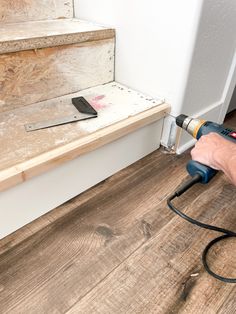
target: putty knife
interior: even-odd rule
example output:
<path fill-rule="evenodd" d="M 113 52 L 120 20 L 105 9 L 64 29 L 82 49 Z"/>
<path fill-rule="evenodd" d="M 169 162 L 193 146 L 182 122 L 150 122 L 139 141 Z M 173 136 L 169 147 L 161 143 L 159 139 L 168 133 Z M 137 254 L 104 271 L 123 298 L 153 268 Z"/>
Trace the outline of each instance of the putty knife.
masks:
<path fill-rule="evenodd" d="M 77 98 L 72 98 L 72 103 L 74 106 L 78 111 L 78 113 L 64 117 L 52 119 L 50 120 L 42 121 L 34 123 L 25 124 L 25 130 L 28 132 L 34 131 L 36 130 L 48 128 L 65 124 L 98 117 L 97 116 L 97 111 L 89 104 L 85 98 L 81 97 L 75 97 Z"/>

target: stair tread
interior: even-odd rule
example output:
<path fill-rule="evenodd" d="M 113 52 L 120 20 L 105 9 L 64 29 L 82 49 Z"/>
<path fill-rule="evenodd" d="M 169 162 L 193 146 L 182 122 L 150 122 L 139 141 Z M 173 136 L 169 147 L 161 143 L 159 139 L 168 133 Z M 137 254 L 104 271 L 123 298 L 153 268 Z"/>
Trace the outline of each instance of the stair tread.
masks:
<path fill-rule="evenodd" d="M 169 111 L 169 105 L 165 104 L 163 100 L 157 100 L 139 93 L 115 82 L 87 89 L 77 93 L 60 97 L 24 107 L 0 114 L 0 145 L 1 149 L 0 158 L 0 190 L 15 184 L 21 182 L 54 166 L 97 148 L 133 131 L 138 128 L 160 119 Z M 71 97 L 84 96 L 87 101 L 97 110 L 98 114 L 97 118 L 40 130 L 32 132 L 26 132 L 24 126 L 25 124 L 69 115 L 77 112 L 71 102 Z"/>
<path fill-rule="evenodd" d="M 99 40 L 112 38 L 116 35 L 114 29 L 108 28 L 89 22 L 74 18 L 72 19 L 58 19 L 54 20 L 32 21 L 17 23 L 0 23 L 0 53 L 5 53 L 17 51 L 49 47 L 53 46 L 84 42 L 94 40 Z"/>

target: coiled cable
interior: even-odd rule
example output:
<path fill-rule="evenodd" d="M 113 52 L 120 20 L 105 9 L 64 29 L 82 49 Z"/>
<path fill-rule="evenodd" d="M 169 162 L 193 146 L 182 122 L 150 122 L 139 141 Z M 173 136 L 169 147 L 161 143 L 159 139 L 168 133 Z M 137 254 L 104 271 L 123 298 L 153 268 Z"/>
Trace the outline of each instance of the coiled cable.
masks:
<path fill-rule="evenodd" d="M 231 231 L 226 229 L 211 225 L 203 223 L 188 216 L 179 210 L 174 206 L 172 202 L 175 198 L 180 196 L 181 195 L 194 185 L 199 182 L 200 182 L 202 178 L 200 174 L 197 174 L 185 183 L 173 194 L 167 199 L 167 203 L 169 208 L 178 215 L 182 218 L 193 224 L 206 229 L 216 231 L 224 234 L 214 239 L 207 245 L 202 254 L 202 259 L 203 265 L 205 269 L 209 274 L 215 278 L 224 282 L 231 283 L 236 283 L 236 278 L 229 278 L 221 276 L 211 270 L 208 264 L 207 260 L 207 256 L 212 246 L 221 241 L 227 238 L 236 237 L 236 232 Z"/>

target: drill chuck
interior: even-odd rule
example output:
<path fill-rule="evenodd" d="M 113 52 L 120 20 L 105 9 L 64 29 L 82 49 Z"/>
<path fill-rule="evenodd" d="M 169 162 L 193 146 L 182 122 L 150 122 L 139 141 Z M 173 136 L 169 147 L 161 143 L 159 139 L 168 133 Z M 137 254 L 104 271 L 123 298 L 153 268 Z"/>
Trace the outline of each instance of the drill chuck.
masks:
<path fill-rule="evenodd" d="M 178 125 L 181 129 L 182 127 L 184 122 L 186 118 L 187 118 L 189 117 L 183 114 L 180 115 L 176 117 L 176 121 L 177 127 Z"/>
<path fill-rule="evenodd" d="M 185 130 L 191 135 L 195 138 L 197 137 L 197 134 L 200 127 L 206 122 L 205 120 L 201 120 L 194 118 L 189 117 L 185 115 L 181 114 L 182 115 L 177 116 L 176 120 L 176 124 L 180 127 Z"/>

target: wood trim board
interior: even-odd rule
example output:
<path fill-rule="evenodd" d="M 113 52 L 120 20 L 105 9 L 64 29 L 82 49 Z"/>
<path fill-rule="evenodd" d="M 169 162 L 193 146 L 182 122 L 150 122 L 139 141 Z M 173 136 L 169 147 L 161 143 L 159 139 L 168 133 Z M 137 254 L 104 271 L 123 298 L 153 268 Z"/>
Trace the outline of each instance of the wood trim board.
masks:
<path fill-rule="evenodd" d="M 89 152 L 113 141 L 139 128 L 149 124 L 164 117 L 169 110 L 169 106 L 165 104 L 161 105 L 134 116 L 98 131 L 83 138 L 43 154 L 32 159 L 0 172 L 0 191 L 2 191 L 42 173 L 73 159 L 78 156 Z"/>

